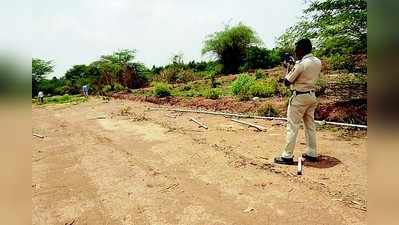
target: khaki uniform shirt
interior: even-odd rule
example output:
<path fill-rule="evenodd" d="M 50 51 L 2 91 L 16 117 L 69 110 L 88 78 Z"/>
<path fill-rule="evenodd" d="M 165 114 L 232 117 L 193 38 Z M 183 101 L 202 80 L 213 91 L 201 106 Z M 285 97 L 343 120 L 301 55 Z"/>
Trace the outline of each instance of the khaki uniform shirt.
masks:
<path fill-rule="evenodd" d="M 285 79 L 291 82 L 291 89 L 296 91 L 305 92 L 310 91 L 314 91 L 316 88 L 315 84 L 319 77 L 321 70 L 321 61 L 316 57 L 311 54 L 307 54 L 301 60 L 297 61 L 293 69 L 286 75 Z"/>

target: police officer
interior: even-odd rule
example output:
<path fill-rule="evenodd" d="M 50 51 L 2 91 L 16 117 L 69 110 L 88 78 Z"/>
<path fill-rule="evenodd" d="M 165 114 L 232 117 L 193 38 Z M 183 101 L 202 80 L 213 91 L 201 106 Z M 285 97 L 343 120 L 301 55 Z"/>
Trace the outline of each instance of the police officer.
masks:
<path fill-rule="evenodd" d="M 303 119 L 305 131 L 307 151 L 301 156 L 310 161 L 317 161 L 316 142 L 316 130 L 314 120 L 314 114 L 317 104 L 317 100 L 315 94 L 315 83 L 319 77 L 321 70 L 321 61 L 311 54 L 312 46 L 310 39 L 301 39 L 295 44 L 296 46 L 295 53 L 298 60 L 293 68 L 286 76 L 284 80 L 285 85 L 289 86 L 293 92 L 293 94 L 290 98 L 287 113 L 287 131 L 286 142 L 282 154 L 274 159 L 274 163 L 285 164 L 294 164 L 293 157 L 293 153 L 300 124 Z"/>

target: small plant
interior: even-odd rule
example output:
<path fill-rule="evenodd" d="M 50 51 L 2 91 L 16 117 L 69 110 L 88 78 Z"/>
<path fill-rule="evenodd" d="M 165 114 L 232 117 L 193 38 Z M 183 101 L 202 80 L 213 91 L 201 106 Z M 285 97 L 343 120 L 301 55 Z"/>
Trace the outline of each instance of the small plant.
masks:
<path fill-rule="evenodd" d="M 261 97 L 269 97 L 273 96 L 276 92 L 277 88 L 277 81 L 276 81 L 272 79 L 270 79 L 263 81 L 259 81 L 255 82 L 255 84 L 250 87 L 250 92 L 252 96 Z"/>
<path fill-rule="evenodd" d="M 155 83 L 154 90 L 154 96 L 159 97 L 166 97 L 171 95 L 171 91 L 168 85 L 169 84 L 163 83 L 157 83 L 156 85 Z"/>
<path fill-rule="evenodd" d="M 127 90 L 125 89 L 127 88 L 122 85 L 118 83 L 114 83 L 113 88 L 113 89 L 115 92 L 119 92 L 125 90 Z"/>
<path fill-rule="evenodd" d="M 239 98 L 243 100 L 251 98 L 250 97 L 250 89 L 255 83 L 255 78 L 247 74 L 242 74 L 238 76 L 238 77 L 232 84 L 232 92 L 233 94 L 238 96 Z"/>
<path fill-rule="evenodd" d="M 257 71 L 256 69 L 255 76 L 257 80 L 263 78 L 264 76 L 263 71 L 259 69 Z"/>
<path fill-rule="evenodd" d="M 112 91 L 112 86 L 110 85 L 105 85 L 102 89 L 103 92 L 106 93 Z"/>
<path fill-rule="evenodd" d="M 185 69 L 187 70 L 182 70 L 177 74 L 177 78 L 176 82 L 179 83 L 185 83 L 196 80 L 202 78 L 199 76 L 201 75 L 194 72 L 194 71 L 190 69 Z"/>
<path fill-rule="evenodd" d="M 262 107 L 258 109 L 257 114 L 260 116 L 266 116 L 273 117 L 278 116 L 279 112 L 277 109 L 272 106 L 272 104 L 268 103 L 267 104 L 262 106 Z"/>
<path fill-rule="evenodd" d="M 219 98 L 221 94 L 221 91 L 219 89 L 213 88 L 212 89 L 208 89 L 204 91 L 204 97 L 210 99 L 214 99 L 214 100 Z"/>
<path fill-rule="evenodd" d="M 209 71 L 208 78 L 210 79 L 211 83 L 211 88 L 216 88 L 217 84 L 216 79 L 216 73 L 215 71 L 211 71 L 210 73 Z"/>
<path fill-rule="evenodd" d="M 279 93 L 281 97 L 288 97 L 292 95 L 292 92 L 289 87 L 285 86 L 285 85 L 280 83 L 277 88 L 278 89 L 278 93 Z"/>
<path fill-rule="evenodd" d="M 192 86 L 190 85 L 187 85 L 183 86 L 181 90 L 184 91 L 188 91 L 192 89 Z"/>
<path fill-rule="evenodd" d="M 123 116 L 127 116 L 131 114 L 130 109 L 131 111 L 131 107 L 130 106 L 127 106 L 123 107 L 120 111 L 120 115 Z"/>
<path fill-rule="evenodd" d="M 356 71 L 355 70 L 355 64 L 353 60 L 351 57 L 344 55 L 336 54 L 326 58 L 326 60 L 327 62 L 331 68 L 331 69 L 336 70 L 346 70 L 350 72 Z"/>

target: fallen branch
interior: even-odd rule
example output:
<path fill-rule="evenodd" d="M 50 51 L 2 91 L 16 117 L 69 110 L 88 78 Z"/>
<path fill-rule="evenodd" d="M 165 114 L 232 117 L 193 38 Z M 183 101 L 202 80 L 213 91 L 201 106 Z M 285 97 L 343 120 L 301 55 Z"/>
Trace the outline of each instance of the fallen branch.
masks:
<path fill-rule="evenodd" d="M 175 117 L 177 116 L 173 115 L 166 114 L 165 116 L 172 118 L 177 118 Z"/>
<path fill-rule="evenodd" d="M 233 121 L 238 123 L 245 124 L 251 127 L 253 127 L 259 130 L 260 131 L 265 131 L 266 129 L 265 127 L 257 125 L 247 122 L 235 119 L 230 119 Z"/>
<path fill-rule="evenodd" d="M 33 136 L 40 138 L 44 138 L 44 136 L 39 134 L 33 133 Z"/>
<path fill-rule="evenodd" d="M 278 120 L 288 121 L 287 120 L 287 118 L 279 117 L 256 116 L 244 114 L 239 114 L 229 113 L 217 112 L 198 110 L 177 109 L 159 108 L 148 108 L 148 110 L 162 110 L 178 112 L 184 112 L 199 113 L 203 114 L 220 115 L 230 117 L 250 118 L 257 119 Z M 366 125 L 352 124 L 336 122 L 322 121 L 315 120 L 317 121 L 314 121 L 320 125 L 324 125 L 326 124 L 340 126 L 352 127 L 361 128 L 367 129 L 369 127 Z"/>
<path fill-rule="evenodd" d="M 106 119 L 106 116 L 96 116 L 98 117 L 90 118 L 88 119 L 90 120 L 102 119 Z"/>
<path fill-rule="evenodd" d="M 190 120 L 196 123 L 201 127 L 206 128 L 204 129 L 208 129 L 208 127 L 207 126 L 203 124 L 199 121 L 192 117 L 190 117 Z"/>

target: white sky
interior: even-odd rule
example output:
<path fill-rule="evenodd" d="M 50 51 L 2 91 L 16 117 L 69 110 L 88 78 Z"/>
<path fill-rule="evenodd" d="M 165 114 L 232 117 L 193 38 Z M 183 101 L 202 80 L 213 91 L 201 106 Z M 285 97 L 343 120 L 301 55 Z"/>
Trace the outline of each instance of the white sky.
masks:
<path fill-rule="evenodd" d="M 32 57 L 55 61 L 55 72 L 49 76 L 61 77 L 72 65 L 90 63 L 105 54 L 109 54 L 116 50 L 124 48 L 137 49 L 137 60 L 144 63 L 149 67 L 153 65 L 164 65 L 169 62 L 173 54 L 183 53 L 185 62 L 192 60 L 206 60 L 207 58 L 201 56 L 201 49 L 206 36 L 216 31 L 222 30 L 225 24 L 236 24 L 241 21 L 255 30 L 268 48 L 274 47 L 275 39 L 289 27 L 298 21 L 305 6 L 304 0 L 166 0 L 69 0 L 62 1 L 49 0 L 35 0 L 32 4 Z"/>

